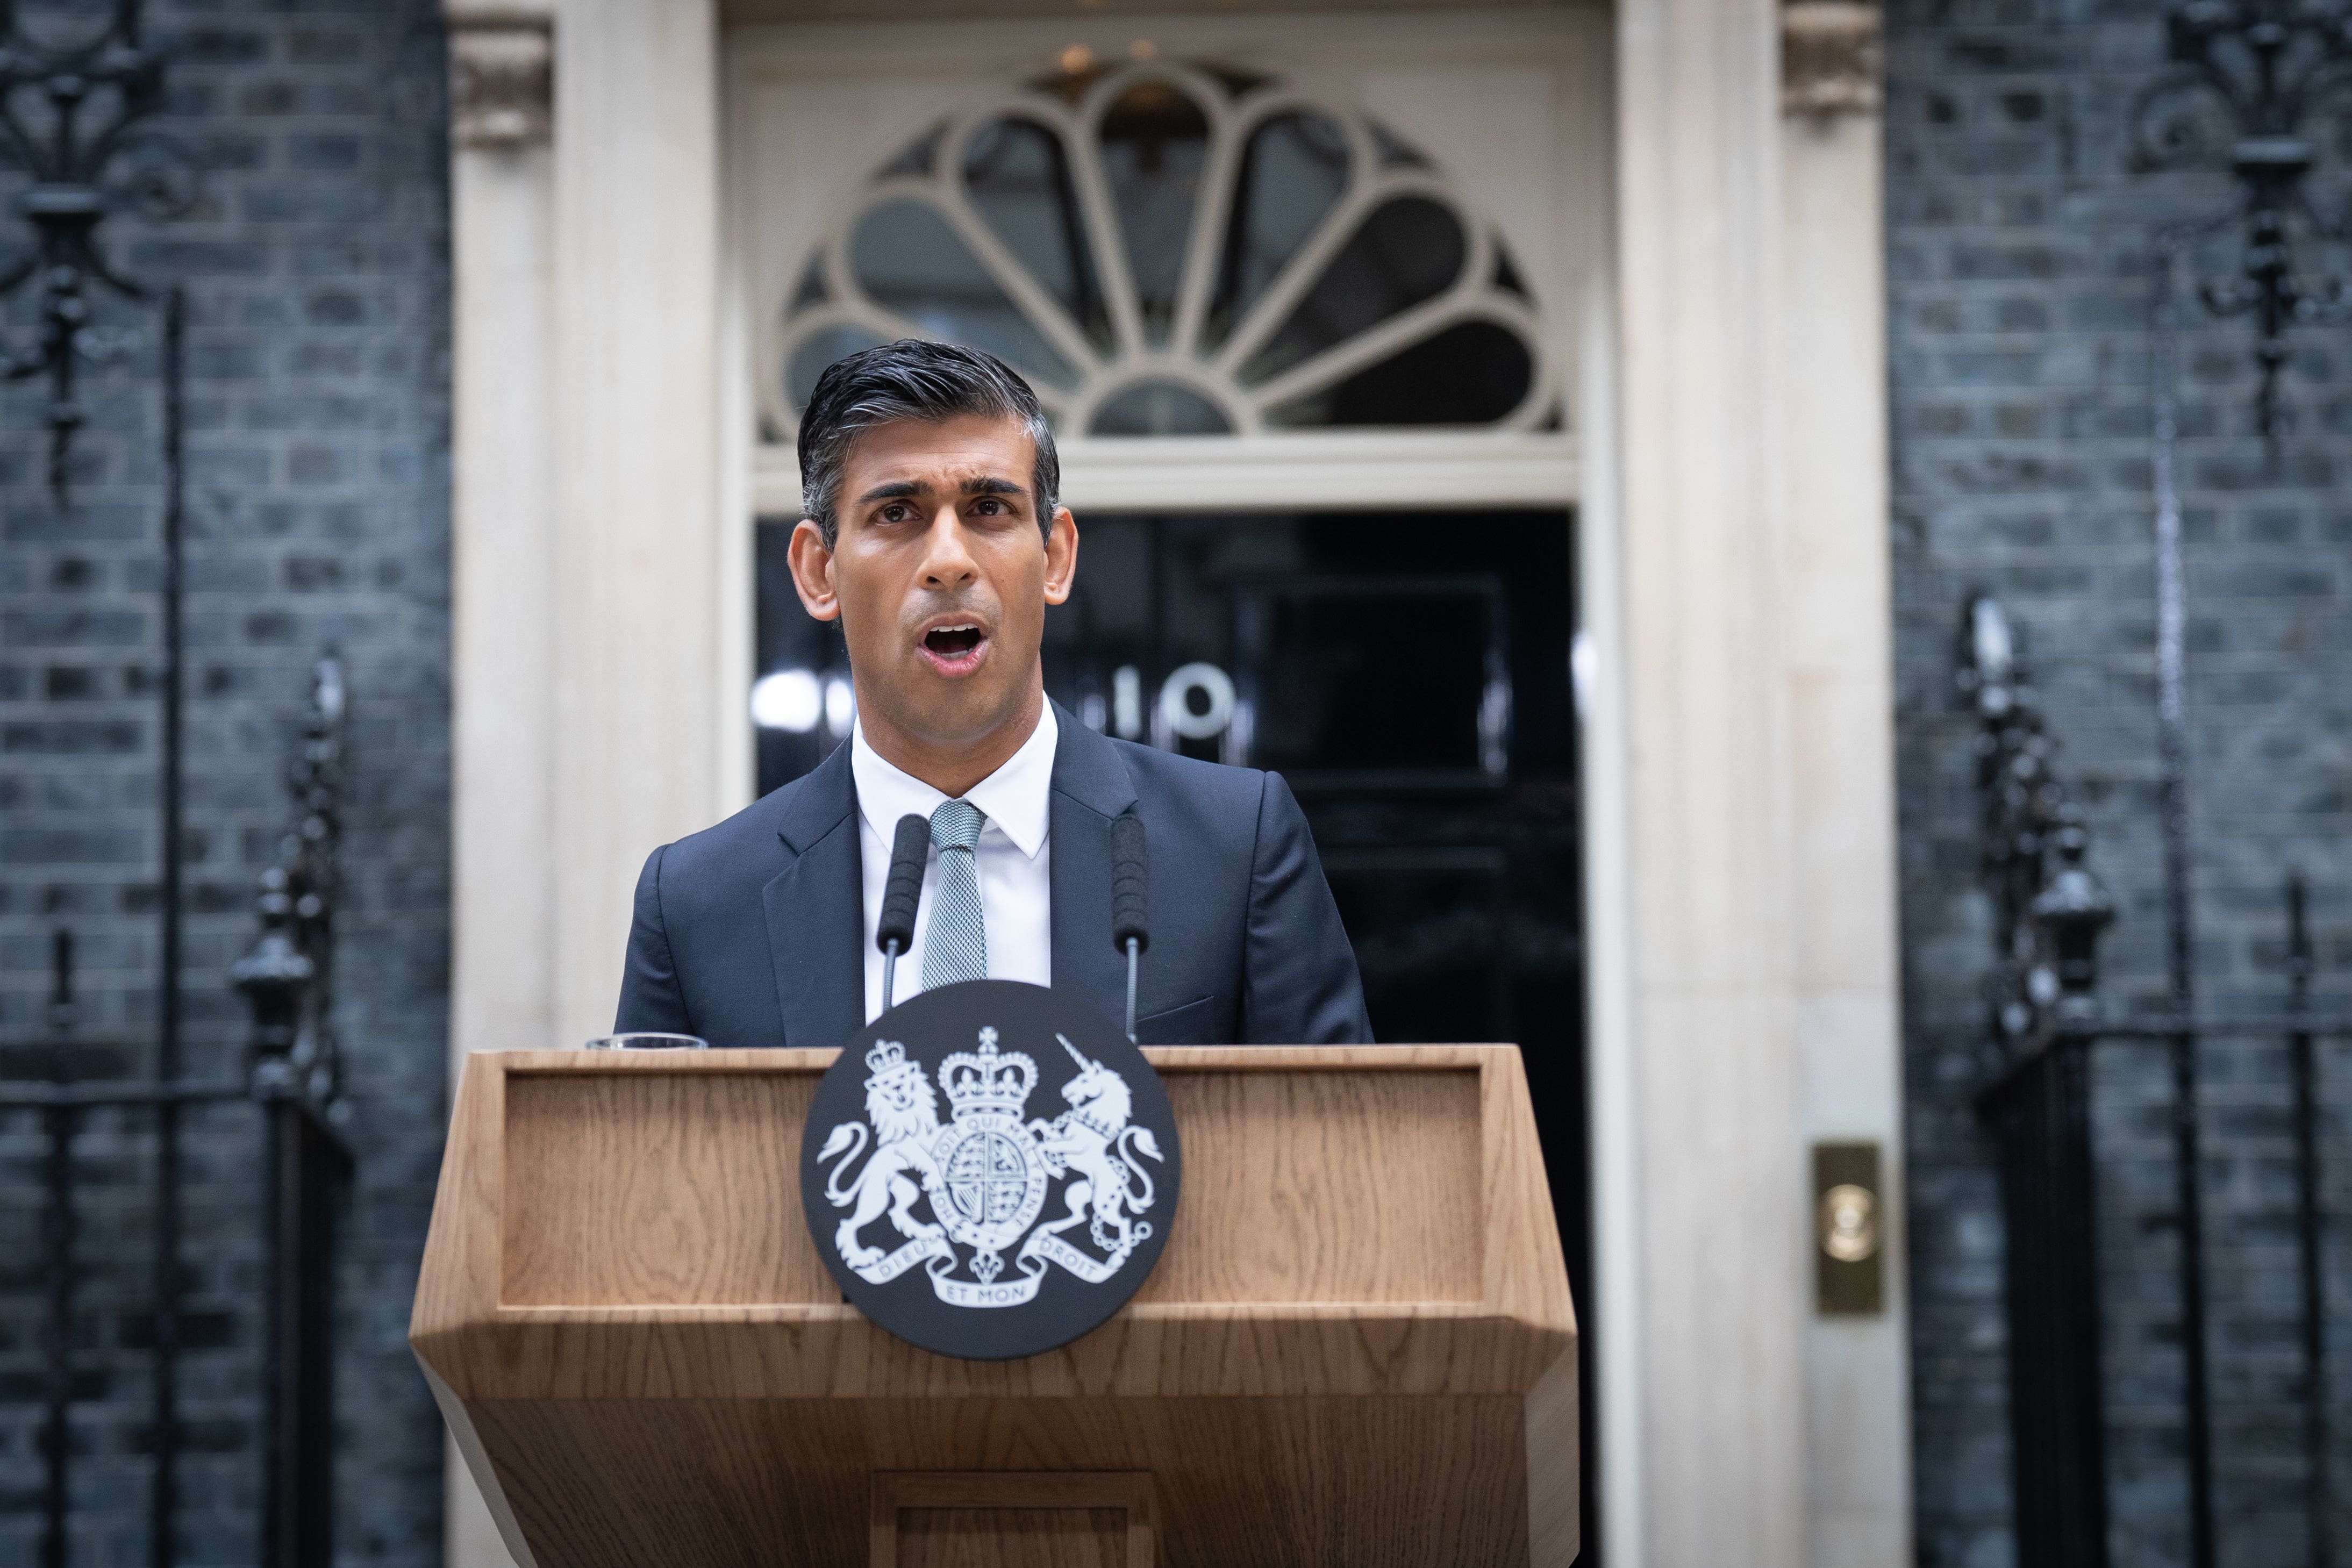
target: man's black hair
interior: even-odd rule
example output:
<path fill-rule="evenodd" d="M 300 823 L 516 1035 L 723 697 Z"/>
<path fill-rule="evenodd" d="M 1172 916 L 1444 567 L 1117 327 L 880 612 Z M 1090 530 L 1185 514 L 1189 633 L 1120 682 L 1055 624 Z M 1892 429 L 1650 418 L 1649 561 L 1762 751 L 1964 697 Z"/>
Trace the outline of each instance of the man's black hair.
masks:
<path fill-rule="evenodd" d="M 828 549 L 837 539 L 839 487 L 849 448 L 858 434 L 884 423 L 908 420 L 935 423 L 971 414 L 1022 420 L 1034 445 L 1031 496 L 1041 531 L 1049 533 L 1058 503 L 1059 464 L 1052 432 L 1028 383 L 1008 366 L 986 352 L 952 344 L 907 339 L 850 354 L 827 367 L 816 382 L 800 423 L 797 445 L 803 483 L 803 516 L 816 522 Z"/>

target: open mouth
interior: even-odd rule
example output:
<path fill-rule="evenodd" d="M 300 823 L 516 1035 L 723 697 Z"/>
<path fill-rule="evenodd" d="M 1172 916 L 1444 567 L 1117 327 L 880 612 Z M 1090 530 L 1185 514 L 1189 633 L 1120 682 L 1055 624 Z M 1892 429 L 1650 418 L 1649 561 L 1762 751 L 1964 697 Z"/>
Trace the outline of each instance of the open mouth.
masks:
<path fill-rule="evenodd" d="M 926 635 L 924 642 L 927 648 L 945 658 L 959 658 L 978 646 L 983 635 L 975 624 L 936 628 Z"/>
<path fill-rule="evenodd" d="M 966 674 L 978 666 L 986 646 L 986 634 L 977 623 L 959 623 L 935 627 L 924 634 L 919 646 L 927 658 L 940 673 L 951 675 Z"/>

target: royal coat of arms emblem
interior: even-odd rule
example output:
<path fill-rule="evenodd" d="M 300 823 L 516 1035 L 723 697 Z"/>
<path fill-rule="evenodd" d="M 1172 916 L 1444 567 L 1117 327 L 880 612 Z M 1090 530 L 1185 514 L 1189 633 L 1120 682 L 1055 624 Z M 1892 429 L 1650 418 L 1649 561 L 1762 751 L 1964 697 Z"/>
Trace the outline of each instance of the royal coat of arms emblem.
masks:
<path fill-rule="evenodd" d="M 924 994 L 880 1020 L 894 1038 L 876 1038 L 826 1075 L 828 1088 L 844 1071 L 862 1079 L 862 1116 L 824 1117 L 823 1091 L 808 1133 L 827 1126 L 803 1169 L 803 1191 L 821 1251 L 857 1303 L 887 1326 L 928 1347 L 964 1355 L 1025 1354 L 1085 1332 L 1118 1308 L 1148 1271 L 1174 1192 L 1173 1127 L 1154 1074 L 1130 1045 L 1080 1007 L 1039 988 L 982 980 Z M 1050 1116 L 1029 1113 L 1043 1080 L 1039 1057 L 1051 1065 L 1061 1108 Z M 952 1320 L 999 1308 L 1025 1321 L 969 1332 Z M 934 1053 L 921 1047 L 945 1030 L 954 1027 L 971 1048 Z M 1138 1117 L 1138 1077 L 1156 1114 Z M 1129 1060 L 1114 1067 L 1106 1032 Z M 908 1319 L 928 1323 L 933 1332 L 908 1332 Z M 1033 1050 L 1011 1049 L 1013 1032 Z M 1044 1303 L 1041 1322 L 1025 1322 Z"/>

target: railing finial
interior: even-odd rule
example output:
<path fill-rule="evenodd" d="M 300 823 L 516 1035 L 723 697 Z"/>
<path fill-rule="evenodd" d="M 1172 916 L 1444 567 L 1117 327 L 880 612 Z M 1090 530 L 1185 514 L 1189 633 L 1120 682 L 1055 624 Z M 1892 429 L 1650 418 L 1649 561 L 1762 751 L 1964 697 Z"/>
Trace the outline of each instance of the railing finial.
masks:
<path fill-rule="evenodd" d="M 1958 651 L 1957 686 L 1971 701 L 1979 718 L 1977 780 L 1981 802 L 1979 868 L 1997 905 L 1996 973 L 1992 998 L 1995 1037 L 2011 1052 L 2042 1037 L 2052 1024 L 2074 1028 L 2096 1019 L 2097 940 L 2115 915 L 2114 900 L 2084 863 L 2090 838 L 2082 814 L 2050 766 L 2054 749 L 2023 655 L 2022 638 L 1998 599 L 1979 592 L 1966 604 Z"/>
<path fill-rule="evenodd" d="M 287 771 L 294 818 L 275 862 L 261 874 L 255 907 L 262 927 L 252 950 L 231 969 L 232 979 L 251 1008 L 254 1091 L 262 1098 L 299 1097 L 329 1108 L 339 1088 L 340 1068 L 331 1019 L 333 932 L 341 829 L 341 764 L 346 698 L 341 662 L 331 647 L 315 664 L 303 736 Z"/>

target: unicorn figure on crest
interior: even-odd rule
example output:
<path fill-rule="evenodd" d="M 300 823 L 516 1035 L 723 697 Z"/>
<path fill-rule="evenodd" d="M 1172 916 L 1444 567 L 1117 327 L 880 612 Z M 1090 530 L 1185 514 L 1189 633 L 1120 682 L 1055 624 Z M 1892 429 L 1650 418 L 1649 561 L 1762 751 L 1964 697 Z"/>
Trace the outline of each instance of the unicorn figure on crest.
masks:
<path fill-rule="evenodd" d="M 1081 1070 L 1061 1091 L 1071 1108 L 1050 1122 L 1032 1123 L 1051 1168 L 1057 1176 L 1066 1170 L 1078 1176 L 1066 1189 L 1068 1217 L 1039 1228 L 1043 1232 L 1060 1233 L 1085 1221 L 1094 1245 L 1118 1260 L 1153 1233 L 1150 1223 L 1129 1217 L 1153 1207 L 1156 1189 L 1150 1175 L 1134 1157 L 1139 1153 L 1153 1161 L 1165 1162 L 1151 1129 L 1129 1124 L 1133 1098 L 1122 1077 L 1080 1052 L 1066 1037 L 1055 1035 Z"/>

